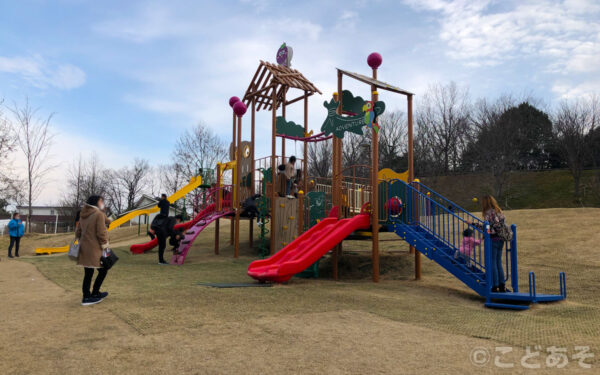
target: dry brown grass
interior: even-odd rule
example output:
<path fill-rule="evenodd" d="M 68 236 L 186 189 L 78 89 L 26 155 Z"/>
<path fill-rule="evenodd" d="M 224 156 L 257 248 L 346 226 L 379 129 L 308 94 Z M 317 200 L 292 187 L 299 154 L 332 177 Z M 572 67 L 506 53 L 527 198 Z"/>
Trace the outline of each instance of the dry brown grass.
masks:
<path fill-rule="evenodd" d="M 529 269 L 536 270 L 539 291 L 558 292 L 558 270 L 567 271 L 568 300 L 557 304 L 535 305 L 530 311 L 519 312 L 485 309 L 481 299 L 438 266 L 423 259 L 423 281 L 412 281 L 413 260 L 402 241 L 383 241 L 382 280 L 378 285 L 369 281 L 370 262 L 364 251 L 369 249 L 370 242 L 349 241 L 343 246 L 350 252 L 342 258 L 341 281 L 293 279 L 289 284 L 269 288 L 213 289 L 197 286 L 197 282 L 249 282 L 246 272 L 247 265 L 256 255 L 247 249 L 239 259 L 233 259 L 231 246 L 224 247 L 218 257 L 212 254 L 214 233 L 211 227 L 199 238 L 184 267 L 161 267 L 156 264 L 156 253 L 133 256 L 124 248 L 119 248 L 120 262 L 109 274 L 105 285 L 111 296 L 100 305 L 86 308 L 79 307 L 81 271 L 63 256 L 21 258 L 37 267 L 50 283 L 32 267 L 23 262 L 3 260 L 0 264 L 0 297 L 11 302 L 0 305 L 0 315 L 3 319 L 1 349 L 6 355 L 0 366 L 0 373 L 355 373 L 492 373 L 491 365 L 483 369 L 472 366 L 467 357 L 474 346 L 512 345 L 519 354 L 526 345 L 559 346 L 589 345 L 600 356 L 600 300 L 597 296 L 600 260 L 596 244 L 600 243 L 600 209 L 549 209 L 507 212 L 508 219 L 519 225 L 520 279 L 523 290 Z M 222 244 L 228 240 L 227 225 L 223 225 Z M 568 371 L 577 371 L 577 364 L 569 364 Z M 98 356 L 108 357 L 111 361 L 97 361 Z M 328 267 L 325 260 L 322 265 L 325 275 Z M 381 239 L 395 239 L 391 233 Z"/>

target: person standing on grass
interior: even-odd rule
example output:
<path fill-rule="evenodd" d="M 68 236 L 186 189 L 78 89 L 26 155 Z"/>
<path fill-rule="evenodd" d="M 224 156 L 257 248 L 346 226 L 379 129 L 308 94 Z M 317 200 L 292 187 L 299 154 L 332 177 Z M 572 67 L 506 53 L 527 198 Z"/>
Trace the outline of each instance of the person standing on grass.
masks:
<path fill-rule="evenodd" d="M 109 247 L 109 238 L 106 225 L 107 219 L 103 211 L 105 207 L 103 197 L 97 195 L 93 195 L 88 198 L 81 210 L 79 224 L 76 231 L 76 238 L 79 244 L 79 252 L 77 262 L 78 265 L 84 267 L 84 275 L 82 287 L 83 296 L 82 303 L 84 306 L 98 303 L 108 296 L 108 292 L 101 292 L 100 289 L 108 271 L 101 266 L 100 261 L 103 250 Z M 99 272 L 90 293 L 90 288 L 95 268 Z"/>
<path fill-rule="evenodd" d="M 165 222 L 169 216 L 170 207 L 170 203 L 168 199 L 166 194 L 163 193 L 157 205 L 161 211 L 154 218 L 150 225 L 151 229 L 147 233 L 153 241 L 156 235 L 153 229 L 155 227 L 161 227 Z"/>
<path fill-rule="evenodd" d="M 495 198 L 488 194 L 481 199 L 483 220 L 488 222 L 490 227 L 489 232 L 491 240 L 492 252 L 492 257 L 491 261 L 492 267 L 492 292 L 498 292 L 503 293 L 507 292 L 505 285 L 505 277 L 502 265 L 502 254 L 505 240 L 499 236 L 505 225 L 505 217 Z M 474 223 L 471 219 L 466 222 L 484 231 L 482 224 Z"/>
<path fill-rule="evenodd" d="M 12 217 L 12 220 L 8 223 L 10 242 L 8 249 L 8 257 L 13 259 L 12 251 L 14 245 L 15 251 L 15 257 L 19 257 L 20 241 L 25 232 L 25 227 L 20 218 L 20 214 L 15 212 Z"/>

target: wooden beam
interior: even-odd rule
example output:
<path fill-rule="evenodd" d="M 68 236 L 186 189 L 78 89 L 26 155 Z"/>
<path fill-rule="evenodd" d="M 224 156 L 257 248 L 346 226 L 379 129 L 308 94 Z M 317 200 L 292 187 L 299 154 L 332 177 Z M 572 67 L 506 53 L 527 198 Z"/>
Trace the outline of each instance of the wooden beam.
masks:
<path fill-rule="evenodd" d="M 272 140 L 271 145 L 272 149 L 271 160 L 271 174 L 272 182 L 270 212 L 271 219 L 270 221 L 271 225 L 270 232 L 270 254 L 274 254 L 275 250 L 275 232 L 276 228 L 275 221 L 275 209 L 276 187 L 276 174 L 277 170 L 276 161 L 276 106 L 272 106 Z M 275 103 L 277 99 L 275 91 L 273 89 L 272 94 L 272 101 Z"/>

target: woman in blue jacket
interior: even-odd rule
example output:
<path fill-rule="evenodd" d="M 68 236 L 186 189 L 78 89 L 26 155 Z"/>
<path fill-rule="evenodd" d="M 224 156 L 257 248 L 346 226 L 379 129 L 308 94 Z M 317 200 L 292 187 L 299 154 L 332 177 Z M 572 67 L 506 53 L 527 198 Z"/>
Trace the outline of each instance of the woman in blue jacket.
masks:
<path fill-rule="evenodd" d="M 14 213 L 12 220 L 8 224 L 10 240 L 10 244 L 8 250 L 8 257 L 13 259 L 12 253 L 12 249 L 14 245 L 15 248 L 15 256 L 19 258 L 19 254 L 20 238 L 24 235 L 25 231 L 25 227 L 20 218 L 19 213 Z"/>

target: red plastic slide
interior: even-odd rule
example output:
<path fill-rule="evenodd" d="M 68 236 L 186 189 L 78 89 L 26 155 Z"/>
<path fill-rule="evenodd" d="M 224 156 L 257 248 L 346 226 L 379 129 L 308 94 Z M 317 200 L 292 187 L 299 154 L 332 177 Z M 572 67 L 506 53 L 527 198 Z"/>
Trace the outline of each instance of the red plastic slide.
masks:
<path fill-rule="evenodd" d="M 248 269 L 248 275 L 260 281 L 283 282 L 287 281 L 294 275 L 301 272 L 313 264 L 334 247 L 356 230 L 370 228 L 370 217 L 366 212 L 351 218 L 339 220 L 337 218 L 337 207 L 333 207 L 329 216 L 318 223 L 270 258 L 252 262 Z"/>
<path fill-rule="evenodd" d="M 200 220 L 214 212 L 216 207 L 215 203 L 212 203 L 199 213 L 197 214 L 195 218 L 187 222 L 175 225 L 174 229 L 182 229 L 186 230 L 190 228 L 200 221 Z M 136 254 L 141 254 L 153 248 L 158 245 L 158 241 L 156 238 L 146 243 L 131 245 L 130 249 L 131 253 Z"/>

